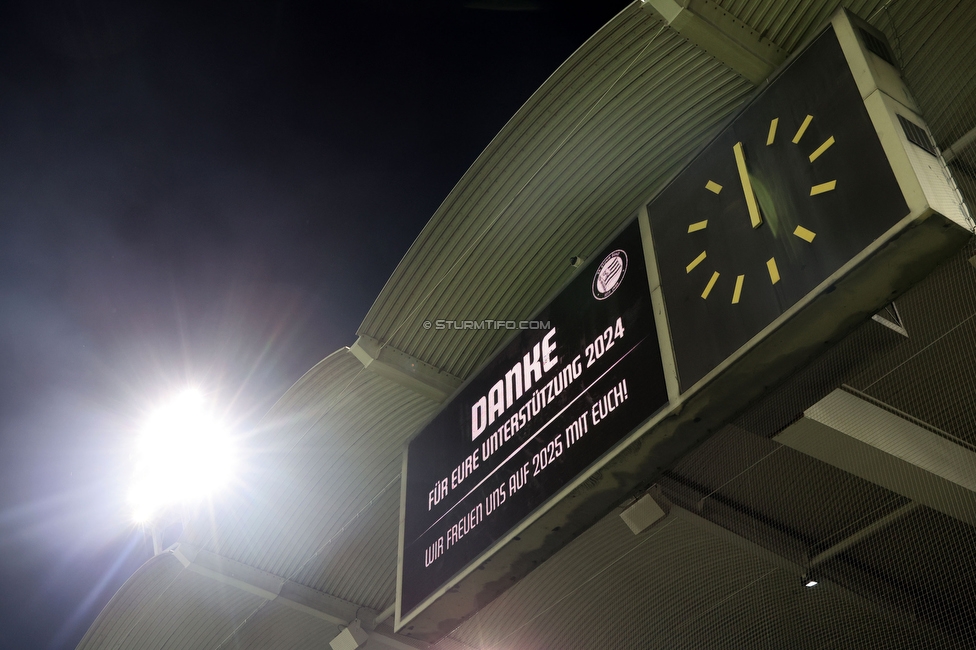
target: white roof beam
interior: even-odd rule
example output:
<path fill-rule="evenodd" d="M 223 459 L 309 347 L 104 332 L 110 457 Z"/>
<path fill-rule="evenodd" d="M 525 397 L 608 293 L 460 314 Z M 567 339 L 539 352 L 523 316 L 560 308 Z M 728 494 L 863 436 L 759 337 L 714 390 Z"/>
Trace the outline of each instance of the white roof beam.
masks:
<path fill-rule="evenodd" d="M 186 569 L 215 581 L 284 605 L 336 625 L 346 625 L 362 613 L 366 613 L 370 623 L 372 618 L 357 605 L 266 572 L 207 551 L 197 549 L 185 543 L 174 544 L 170 550 Z"/>
<path fill-rule="evenodd" d="M 858 530 L 817 554 L 809 560 L 808 567 L 815 568 L 856 545 L 866 539 L 881 532 L 886 528 L 899 522 L 920 508 L 920 503 L 910 502 L 885 516 Z"/>
<path fill-rule="evenodd" d="M 976 126 L 962 136 L 955 142 L 946 149 L 942 151 L 943 157 L 947 163 L 952 161 L 959 156 L 960 153 L 971 145 L 976 139 Z"/>
<path fill-rule="evenodd" d="M 202 551 L 183 543 L 177 543 L 168 549 L 180 562 L 188 570 L 221 583 L 258 596 L 267 600 L 272 600 L 276 598 L 286 580 L 277 576 L 206 551 Z"/>
<path fill-rule="evenodd" d="M 839 388 L 804 412 L 804 416 L 774 438 L 778 442 L 966 523 L 976 526 L 976 452 Z"/>
<path fill-rule="evenodd" d="M 369 337 L 361 335 L 349 350 L 363 363 L 364 367 L 383 377 L 437 402 L 442 402 L 462 384 L 462 380 L 418 359 Z"/>
<path fill-rule="evenodd" d="M 665 19 L 671 28 L 745 78 L 757 85 L 761 83 L 785 60 L 787 53 L 744 23 L 727 12 L 713 0 L 643 0 L 644 6 L 653 9 Z"/>

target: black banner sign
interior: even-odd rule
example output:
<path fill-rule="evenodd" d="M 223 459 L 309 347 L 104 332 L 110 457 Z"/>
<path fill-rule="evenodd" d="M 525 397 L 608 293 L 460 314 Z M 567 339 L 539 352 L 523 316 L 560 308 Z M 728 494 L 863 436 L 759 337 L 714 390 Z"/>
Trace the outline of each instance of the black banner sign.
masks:
<path fill-rule="evenodd" d="M 638 225 L 636 219 L 561 292 L 535 319 L 541 329 L 524 330 L 483 369 L 408 446 L 402 558 L 401 617 L 405 616 L 638 426 L 668 402 Z"/>

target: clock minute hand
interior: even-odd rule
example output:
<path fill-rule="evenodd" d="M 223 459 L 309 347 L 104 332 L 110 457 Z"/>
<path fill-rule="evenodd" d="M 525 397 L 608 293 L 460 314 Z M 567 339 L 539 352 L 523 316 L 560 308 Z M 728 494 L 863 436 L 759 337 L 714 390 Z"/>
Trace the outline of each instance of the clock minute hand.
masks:
<path fill-rule="evenodd" d="M 753 228 L 757 228 L 762 224 L 762 220 L 748 173 L 746 166 L 742 143 L 738 142 L 733 147 L 737 168 L 748 208 L 751 224 Z"/>

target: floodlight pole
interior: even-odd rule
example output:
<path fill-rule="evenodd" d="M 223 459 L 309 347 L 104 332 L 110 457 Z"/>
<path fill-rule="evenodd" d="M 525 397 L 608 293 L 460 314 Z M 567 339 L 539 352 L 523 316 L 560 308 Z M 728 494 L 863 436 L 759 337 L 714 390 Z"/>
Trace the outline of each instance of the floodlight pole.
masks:
<path fill-rule="evenodd" d="M 157 522 L 153 522 L 151 525 L 151 531 L 153 546 L 153 555 L 156 556 L 162 552 L 162 532 Z"/>
<path fill-rule="evenodd" d="M 171 506 L 164 509 L 142 525 L 151 534 L 153 547 L 153 556 L 161 554 L 165 549 L 163 546 L 163 534 L 166 529 L 177 522 L 181 524 L 181 531 L 186 526 L 188 519 L 188 514 L 181 508 Z"/>

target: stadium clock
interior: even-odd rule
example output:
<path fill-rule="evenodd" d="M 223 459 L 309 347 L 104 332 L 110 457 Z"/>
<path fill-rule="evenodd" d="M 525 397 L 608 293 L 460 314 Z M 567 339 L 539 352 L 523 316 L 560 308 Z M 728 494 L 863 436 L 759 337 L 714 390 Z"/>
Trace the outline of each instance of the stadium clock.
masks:
<path fill-rule="evenodd" d="M 896 180 L 833 29 L 828 29 L 761 92 L 669 186 L 647 205 L 681 389 L 685 391 L 910 212 Z"/>

